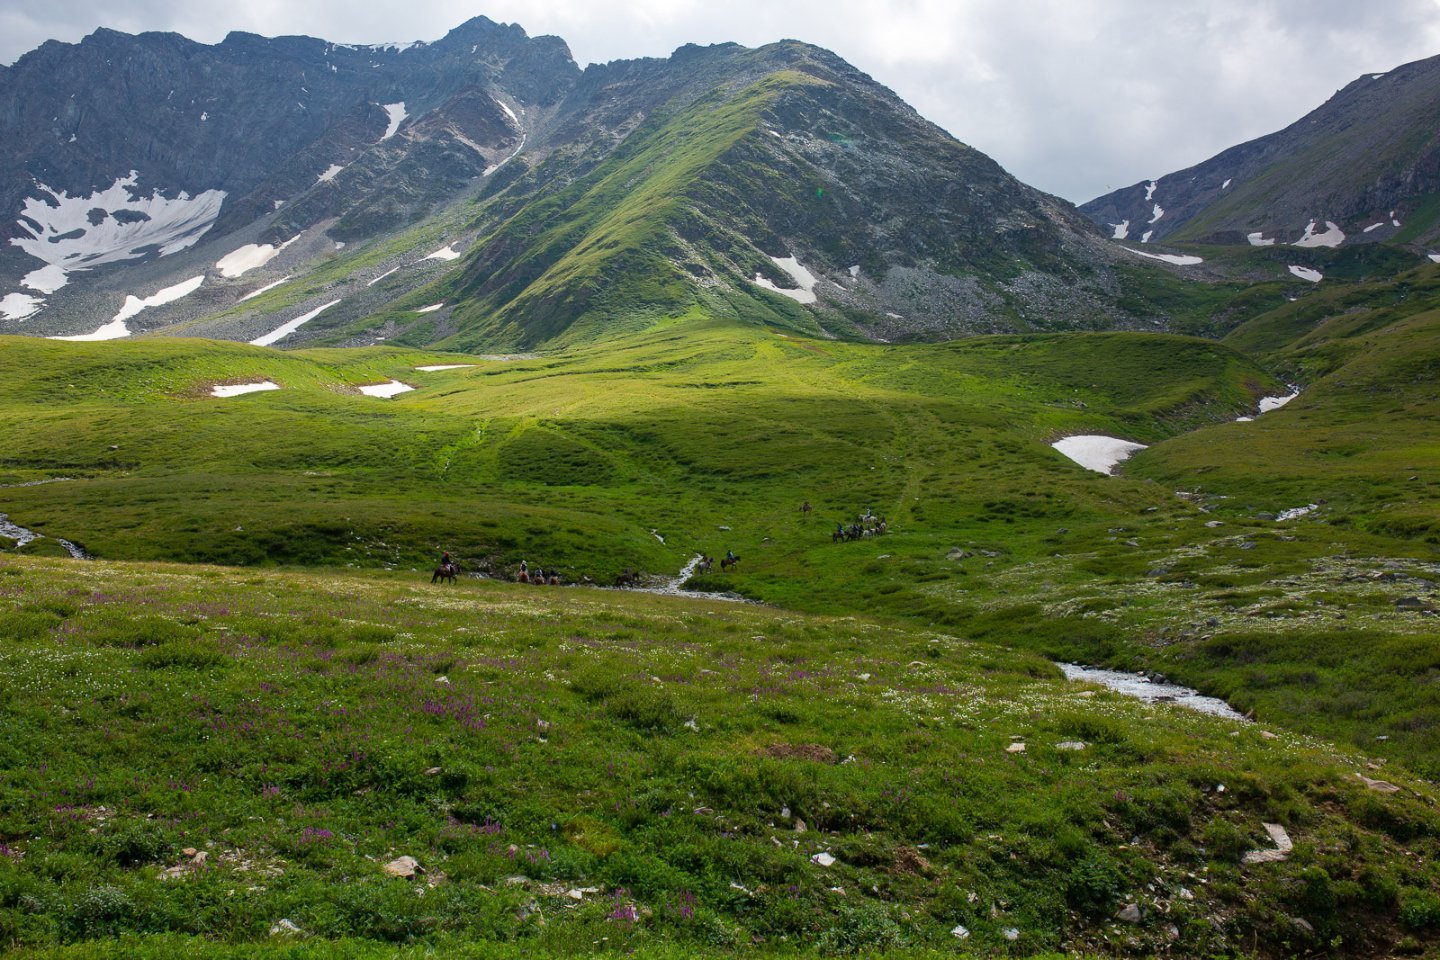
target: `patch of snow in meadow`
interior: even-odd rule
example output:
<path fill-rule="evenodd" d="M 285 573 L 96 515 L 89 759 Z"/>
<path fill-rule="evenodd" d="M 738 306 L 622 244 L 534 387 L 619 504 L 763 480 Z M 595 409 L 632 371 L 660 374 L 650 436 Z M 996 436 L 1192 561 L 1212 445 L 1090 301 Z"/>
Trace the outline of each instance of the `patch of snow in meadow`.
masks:
<path fill-rule="evenodd" d="M 1101 435 L 1081 435 L 1064 438 L 1051 444 L 1054 449 L 1081 466 L 1094 471 L 1112 475 L 1116 466 L 1138 451 L 1146 449 L 1146 445 Z"/>
<path fill-rule="evenodd" d="M 316 183 L 330 182 L 341 172 L 345 169 L 345 166 L 337 164 L 331 164 L 325 171 L 318 176 Z"/>
<path fill-rule="evenodd" d="M 0 299 L 0 319 L 15 321 L 23 321 L 38 312 L 45 304 L 44 300 L 27 294 L 19 293 L 11 293 Z"/>
<path fill-rule="evenodd" d="M 441 310 L 446 305 L 443 303 L 435 303 L 437 304 L 430 305 L 420 308 L 415 311 L 420 314 L 425 314 Z"/>
<path fill-rule="evenodd" d="M 1130 220 L 1125 220 L 1118 224 L 1109 224 L 1113 229 L 1112 239 L 1117 240 L 1123 240 L 1128 239 L 1130 223 Z"/>
<path fill-rule="evenodd" d="M 1338 225 L 1331 221 L 1325 221 L 1325 231 L 1317 232 L 1317 220 L 1312 220 L 1308 224 L 1302 237 L 1292 245 L 1299 247 L 1320 247 L 1335 248 L 1341 246 L 1345 239 L 1345 235 Z"/>
<path fill-rule="evenodd" d="M 1283 522 L 1301 518 L 1314 512 L 1319 509 L 1319 505 L 1313 503 L 1303 507 L 1288 509 L 1280 512 L 1276 517 L 1276 522 Z"/>
<path fill-rule="evenodd" d="M 212 388 L 211 396 L 221 398 L 229 398 L 252 393 L 278 390 L 282 388 L 277 384 L 269 380 L 260 382 L 229 385 L 217 385 Z"/>
<path fill-rule="evenodd" d="M 1165 254 L 1151 254 L 1128 248 L 1124 248 L 1135 255 L 1179 266 L 1191 266 L 1204 263 L 1203 258 L 1196 256 Z"/>
<path fill-rule="evenodd" d="M 358 388 L 361 393 L 367 396 L 388 399 L 402 393 L 414 390 L 414 388 L 399 381 L 393 379 L 387 383 L 362 386 Z"/>
<path fill-rule="evenodd" d="M 428 260 L 453 261 L 460 258 L 462 254 L 454 250 L 454 244 L 450 244 L 428 255 L 421 259 Z"/>
<path fill-rule="evenodd" d="M 23 286 L 43 294 L 53 294 L 66 285 L 69 281 L 62 266 L 55 264 L 48 265 L 31 272 L 24 277 L 21 282 Z"/>
<path fill-rule="evenodd" d="M 1250 245 L 1257 247 L 1265 247 L 1275 245 L 1276 239 L 1266 239 L 1263 235 L 1263 231 L 1257 231 L 1247 235 L 1247 240 Z"/>
<path fill-rule="evenodd" d="M 293 274 L 273 282 L 239 298 L 238 302 L 244 302 L 257 297 L 271 290 L 276 288 L 293 279 Z"/>
<path fill-rule="evenodd" d="M 1158 222 L 1165 214 L 1164 210 L 1158 203 L 1153 205 L 1153 214 L 1151 218 L 1148 222 L 1152 225 Z"/>
<path fill-rule="evenodd" d="M 1153 202 L 1155 193 L 1158 186 L 1158 181 L 1152 180 L 1147 185 L 1145 199 L 1146 202 Z"/>
<path fill-rule="evenodd" d="M 35 188 L 48 195 L 48 199 L 26 198 L 18 226 L 26 235 L 13 238 L 11 244 L 64 273 L 142 257 L 156 247 L 162 257 L 193 245 L 215 223 L 227 194 L 221 190 L 208 190 L 194 197 L 183 191 L 169 199 L 157 191 L 142 197 L 136 188 L 139 174 L 132 170 L 128 176 L 116 180 L 111 186 L 88 195 L 73 197 L 37 182 Z M 43 271 L 36 281 L 59 288 L 56 271 Z M 91 222 L 91 214 L 98 211 L 99 224 Z"/>
<path fill-rule="evenodd" d="M 380 140 L 387 140 L 394 136 L 402 122 L 408 117 L 404 101 L 398 103 L 382 105 L 389 118 L 389 125 Z"/>
<path fill-rule="evenodd" d="M 1288 404 L 1301 394 L 1298 388 L 1292 388 L 1293 392 L 1289 395 L 1278 397 L 1268 397 L 1262 398 L 1259 402 L 1259 413 L 1264 414 L 1278 409 Z"/>
<path fill-rule="evenodd" d="M 223 257 L 214 264 L 224 278 L 231 279 L 237 278 L 268 263 L 281 252 L 299 239 L 300 234 L 279 245 L 263 244 L 246 244 Z"/>
<path fill-rule="evenodd" d="M 801 304 L 814 304 L 818 299 L 813 290 L 818 279 L 793 256 L 784 258 L 771 256 L 770 259 L 790 276 L 800 289 L 782 289 L 759 273 L 755 275 L 753 282 L 757 285 L 792 299 Z"/>
<path fill-rule="evenodd" d="M 269 346 L 283 339 L 325 311 L 341 302 L 337 299 L 321 306 L 297 318 L 286 323 L 270 333 L 250 341 L 250 345 L 263 346 Z"/>
<path fill-rule="evenodd" d="M 438 365 L 429 365 L 416 367 L 416 371 L 429 372 L 438 372 L 466 368 L 471 368 L 477 365 L 473 364 L 442 364 Z"/>
<path fill-rule="evenodd" d="M 1288 269 L 1290 273 L 1298 278 L 1314 283 L 1319 283 L 1323 278 L 1323 274 L 1316 270 L 1301 266 L 1291 265 Z"/>
<path fill-rule="evenodd" d="M 1221 189 L 1222 191 L 1228 189 L 1233 181 L 1232 179 L 1226 179 L 1222 185 Z"/>
<path fill-rule="evenodd" d="M 397 272 L 400 268 L 398 266 L 391 269 L 371 280 L 367 283 L 367 287 L 372 287 L 389 276 Z"/>
<path fill-rule="evenodd" d="M 1254 422 L 1254 417 L 1247 416 L 1237 417 L 1235 422 Z"/>
<path fill-rule="evenodd" d="M 121 309 L 110 323 L 104 325 L 91 334 L 59 337 L 51 337 L 50 339 L 78 342 L 90 342 L 120 339 L 131 335 L 126 322 L 145 310 L 174 302 L 198 290 L 205 280 L 203 274 L 159 291 L 150 297 L 142 298 L 128 295 Z"/>

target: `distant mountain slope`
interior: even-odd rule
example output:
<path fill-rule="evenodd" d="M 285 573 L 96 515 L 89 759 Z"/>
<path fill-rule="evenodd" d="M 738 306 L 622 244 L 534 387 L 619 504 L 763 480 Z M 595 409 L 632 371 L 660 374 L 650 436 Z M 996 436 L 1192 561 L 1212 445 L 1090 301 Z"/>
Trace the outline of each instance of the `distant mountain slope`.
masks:
<path fill-rule="evenodd" d="M 1398 67 L 1388 73 L 1363 75 L 1305 117 L 1281 131 L 1232 148 L 1201 164 L 1097 198 L 1080 207 L 1092 220 L 1130 239 L 1240 243 L 1244 242 L 1319 245 L 1383 240 L 1423 245 L 1440 243 L 1440 56 Z"/>
<path fill-rule="evenodd" d="M 576 68 L 563 42 L 476 18 L 434 44 L 353 48 L 305 38 L 230 37 L 214 48 L 169 35 L 99 32 L 77 45 L 45 44 L 0 77 L 9 113 L 0 117 L 0 205 L 20 214 L 0 252 L 0 332 L 107 338 L 154 331 L 274 343 L 366 344 L 384 340 L 462 348 L 531 348 L 605 336 L 697 310 L 817 332 L 882 339 L 939 339 L 981 332 L 1081 329 L 1165 329 L 1168 318 L 1134 295 L 1137 275 L 1159 271 L 1115 247 L 1071 205 L 1021 184 L 990 159 L 924 119 L 887 89 L 828 51 L 791 40 L 752 50 L 733 44 L 682 47 L 672 56 Z"/>

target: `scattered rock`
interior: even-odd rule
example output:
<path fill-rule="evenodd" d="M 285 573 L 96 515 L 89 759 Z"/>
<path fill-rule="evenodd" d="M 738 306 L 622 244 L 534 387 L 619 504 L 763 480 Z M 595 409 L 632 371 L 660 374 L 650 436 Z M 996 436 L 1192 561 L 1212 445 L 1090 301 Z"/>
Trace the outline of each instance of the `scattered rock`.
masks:
<path fill-rule="evenodd" d="M 1239 545 L 1239 549 L 1249 551 L 1247 550 L 1252 550 L 1256 547 L 1256 543 L 1253 541 L 1245 541 Z"/>
<path fill-rule="evenodd" d="M 1007 745 L 1006 752 L 1011 754 L 1022 753 L 1026 751 L 1026 744 L 1023 742 L 1018 742 Z"/>
<path fill-rule="evenodd" d="M 951 934 L 959 940 L 966 940 L 971 936 L 970 932 L 964 925 L 958 925 L 951 930 Z"/>
<path fill-rule="evenodd" d="M 1142 910 L 1137 903 L 1128 903 L 1116 915 L 1117 919 L 1123 922 L 1133 924 L 1137 924 L 1141 922 L 1143 918 Z"/>
<path fill-rule="evenodd" d="M 807 832 L 807 826 L 804 820 L 797 818 L 794 822 L 794 831 L 797 833 L 803 833 Z"/>
<path fill-rule="evenodd" d="M 837 861 L 829 852 L 822 852 L 816 854 L 811 857 L 811 861 L 823 867 L 830 867 Z"/>
<path fill-rule="evenodd" d="M 187 847 L 182 850 L 182 854 L 188 857 L 194 858 L 197 853 L 197 849 L 193 847 Z"/>
<path fill-rule="evenodd" d="M 425 871 L 419 865 L 415 858 L 407 855 L 399 857 L 384 865 L 383 869 L 385 873 L 391 876 L 403 878 L 410 878 Z"/>
<path fill-rule="evenodd" d="M 430 776 L 438 776 L 442 771 L 442 767 L 437 766 L 426 769 L 425 775 Z"/>
<path fill-rule="evenodd" d="M 1314 926 L 1302 918 L 1290 918 L 1290 923 L 1298 929 L 1310 934 L 1314 934 Z"/>
<path fill-rule="evenodd" d="M 1369 778 L 1357 772 L 1356 776 L 1363 782 L 1367 789 L 1377 792 L 1384 793 L 1395 793 L 1400 791 L 1400 787 L 1392 783 L 1386 781 Z"/>
<path fill-rule="evenodd" d="M 1055 749 L 1063 751 L 1082 751 L 1086 749 L 1088 745 L 1084 742 L 1078 741 L 1064 741 L 1056 744 Z"/>
<path fill-rule="evenodd" d="M 1262 738 L 1269 740 L 1274 740 L 1278 739 L 1278 735 L 1270 731 L 1261 731 L 1260 734 Z"/>
<path fill-rule="evenodd" d="M 1178 892 L 1180 899 L 1187 901 L 1193 901 L 1195 898 L 1193 892 L 1181 885 Z"/>
<path fill-rule="evenodd" d="M 303 936 L 303 930 L 290 920 L 286 918 L 278 921 L 270 927 L 270 937 L 280 936 L 295 937 Z"/>
<path fill-rule="evenodd" d="M 1205 526 L 1208 528 L 1217 528 L 1225 525 L 1222 521 L 1216 520 L 1206 521 Z"/>
<path fill-rule="evenodd" d="M 442 676 L 437 677 L 435 682 L 441 684 L 449 685 L 450 683 L 448 676 Z"/>
<path fill-rule="evenodd" d="M 1013 942 L 1018 940 L 1020 934 L 1017 928 L 1012 927 L 1006 929 L 1003 934 L 1006 940 Z"/>
<path fill-rule="evenodd" d="M 1401 598 L 1395 601 L 1395 606 L 1397 610 L 1426 610 L 1430 609 L 1430 605 L 1425 601 L 1417 597 L 1410 596 Z"/>

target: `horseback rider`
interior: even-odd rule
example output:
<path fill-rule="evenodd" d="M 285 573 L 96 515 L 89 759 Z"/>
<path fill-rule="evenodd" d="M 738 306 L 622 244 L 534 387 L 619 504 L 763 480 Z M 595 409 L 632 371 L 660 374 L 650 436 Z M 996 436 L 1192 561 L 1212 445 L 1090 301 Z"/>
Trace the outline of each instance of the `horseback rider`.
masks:
<path fill-rule="evenodd" d="M 448 551 L 443 551 L 440 563 L 441 566 L 447 568 L 454 568 L 454 563 Z"/>
<path fill-rule="evenodd" d="M 726 558 L 729 562 L 733 564 L 738 559 L 732 550 L 727 550 Z"/>

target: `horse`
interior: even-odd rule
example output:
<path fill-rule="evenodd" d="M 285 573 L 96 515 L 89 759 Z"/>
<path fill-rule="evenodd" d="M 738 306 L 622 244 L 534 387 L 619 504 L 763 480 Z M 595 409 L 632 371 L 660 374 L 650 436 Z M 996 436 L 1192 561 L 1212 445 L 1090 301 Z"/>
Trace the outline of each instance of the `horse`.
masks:
<path fill-rule="evenodd" d="M 736 557 L 727 556 L 721 560 L 721 567 L 722 571 L 726 571 L 739 564 L 740 559 L 737 555 Z"/>
<path fill-rule="evenodd" d="M 707 555 L 702 556 L 696 567 L 697 574 L 707 574 L 711 571 L 713 563 L 712 558 Z"/>
<path fill-rule="evenodd" d="M 456 566 L 453 563 L 449 564 L 443 564 L 437 567 L 432 575 L 432 584 L 438 580 L 447 581 L 453 584 L 456 582 Z"/>
<path fill-rule="evenodd" d="M 516 575 L 516 581 L 519 583 L 529 583 L 532 581 L 528 570 L 522 568 Z"/>
<path fill-rule="evenodd" d="M 548 584 L 551 585 L 557 586 L 561 584 L 561 580 L 559 574 L 552 571 L 548 579 Z"/>
<path fill-rule="evenodd" d="M 616 578 L 616 587 L 633 587 L 640 583 L 641 576 L 638 570 L 632 568 L 628 568 Z"/>
<path fill-rule="evenodd" d="M 801 512 L 807 516 L 812 512 L 812 507 L 807 498 L 802 504 L 800 508 Z"/>

